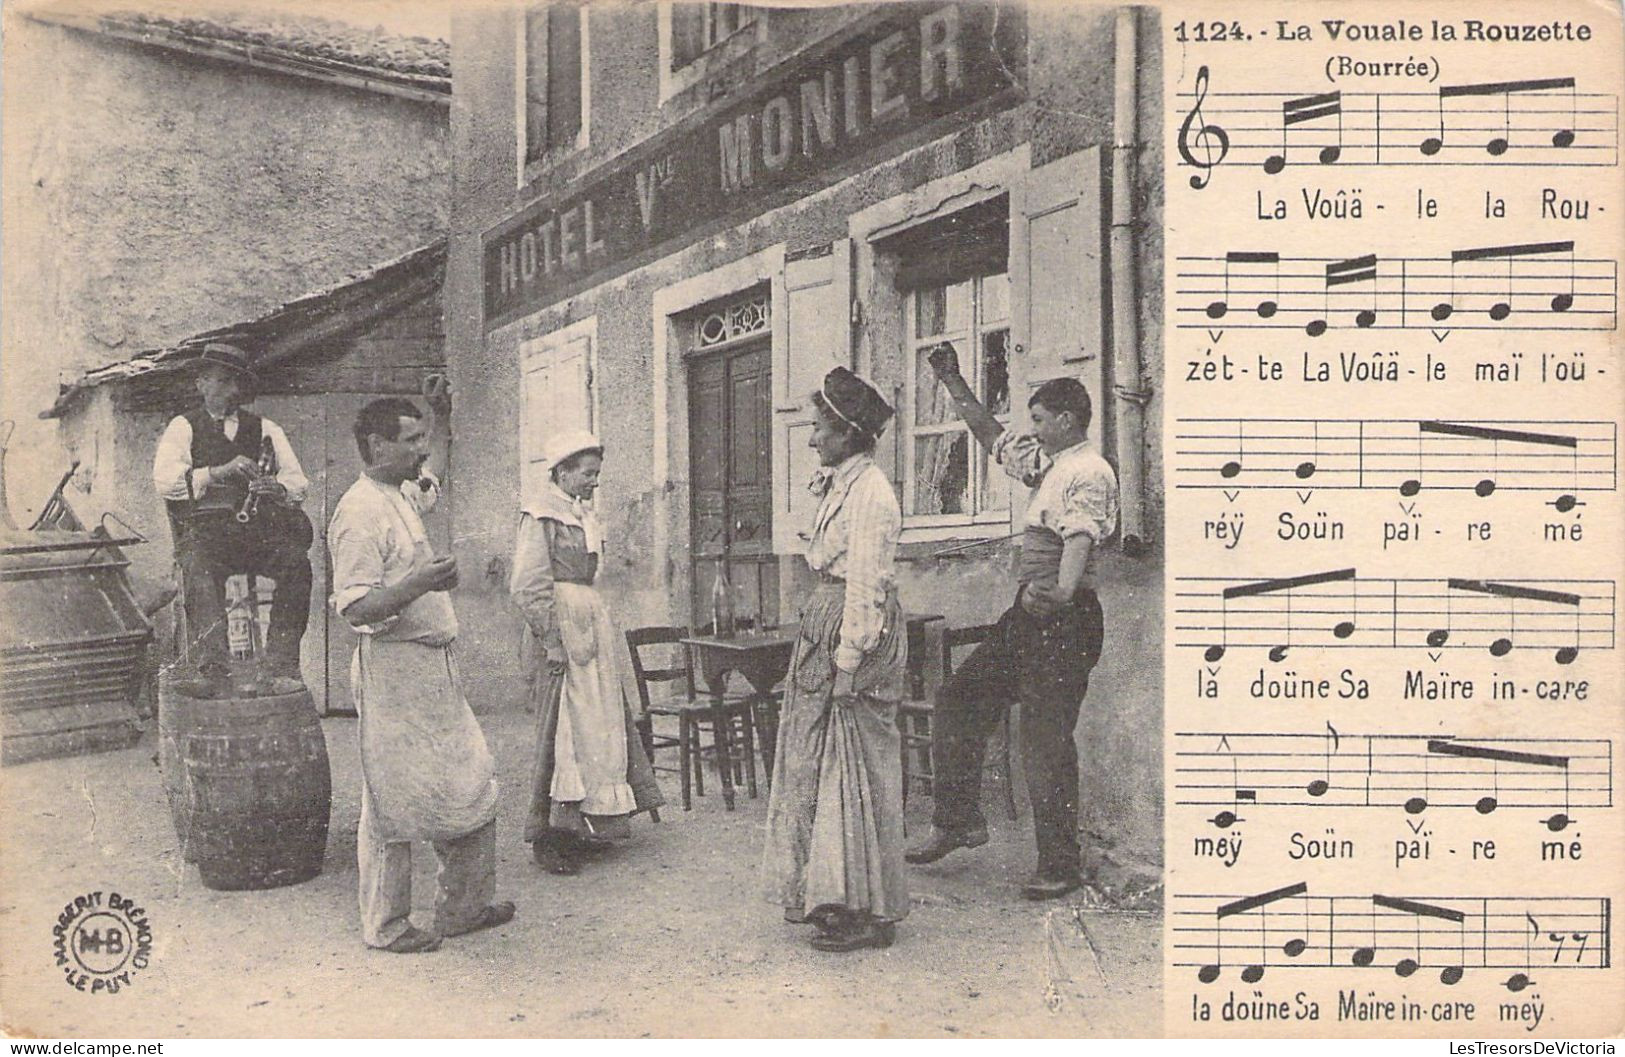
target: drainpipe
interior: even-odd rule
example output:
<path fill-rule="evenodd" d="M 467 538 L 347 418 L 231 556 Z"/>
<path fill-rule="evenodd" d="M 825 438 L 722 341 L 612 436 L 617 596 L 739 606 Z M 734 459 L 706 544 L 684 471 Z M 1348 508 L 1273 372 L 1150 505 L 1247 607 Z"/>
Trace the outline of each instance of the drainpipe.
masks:
<path fill-rule="evenodd" d="M 1138 96 L 1137 8 L 1123 6 L 1116 15 L 1115 100 L 1112 165 L 1111 260 L 1113 337 L 1113 390 L 1118 400 L 1115 435 L 1121 485 L 1122 549 L 1132 556 L 1142 552 L 1146 544 L 1145 519 L 1145 408 L 1153 393 L 1142 378 L 1137 288 L 1137 235 L 1139 226 L 1135 216 Z"/>

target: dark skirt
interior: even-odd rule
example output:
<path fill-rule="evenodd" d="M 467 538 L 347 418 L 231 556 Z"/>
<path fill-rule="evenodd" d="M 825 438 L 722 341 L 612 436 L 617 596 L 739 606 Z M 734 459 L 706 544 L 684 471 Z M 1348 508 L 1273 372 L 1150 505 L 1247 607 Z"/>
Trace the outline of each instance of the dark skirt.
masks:
<path fill-rule="evenodd" d="M 822 583 L 802 608 L 799 639 L 789 676 L 779 730 L 763 866 L 767 896 L 795 919 L 815 918 L 839 907 L 884 921 L 902 920 L 909 908 L 903 853 L 902 774 L 896 714 L 906 660 L 900 610 L 894 593 L 887 598 L 885 627 L 880 644 L 866 655 L 856 675 L 854 695 L 836 698 L 833 689 L 845 591 L 843 582 Z"/>

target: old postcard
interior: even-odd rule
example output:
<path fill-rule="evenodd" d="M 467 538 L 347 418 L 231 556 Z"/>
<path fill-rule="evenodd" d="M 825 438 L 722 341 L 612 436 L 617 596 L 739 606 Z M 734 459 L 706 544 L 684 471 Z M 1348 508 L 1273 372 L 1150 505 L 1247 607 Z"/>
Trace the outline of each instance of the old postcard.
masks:
<path fill-rule="evenodd" d="M 1625 525 L 1618 483 L 1621 16 L 1610 4 L 1043 2 L 465 4 L 281 0 L 27 0 L 4 7 L 0 567 L 0 1024 L 9 1036 L 55 1038 L 1420 1036 L 1550 1038 L 1618 1035 L 1625 991 L 1612 942 L 1625 835 L 1614 794 L 1622 716 L 1615 624 Z"/>

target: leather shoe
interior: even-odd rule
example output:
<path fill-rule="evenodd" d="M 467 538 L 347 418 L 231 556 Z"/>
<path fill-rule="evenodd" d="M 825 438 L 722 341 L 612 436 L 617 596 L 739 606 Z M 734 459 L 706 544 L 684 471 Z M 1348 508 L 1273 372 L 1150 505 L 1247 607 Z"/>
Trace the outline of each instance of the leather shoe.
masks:
<path fill-rule="evenodd" d="M 895 942 L 895 925 L 890 922 L 869 922 L 864 924 L 831 932 L 823 932 L 811 938 L 810 945 L 817 950 L 833 952 L 844 952 L 867 948 L 887 949 Z"/>
<path fill-rule="evenodd" d="M 431 933 L 409 926 L 407 930 L 390 943 L 378 949 L 392 953 L 405 954 L 433 952 L 441 946 L 441 938 Z"/>
<path fill-rule="evenodd" d="M 444 934 L 448 937 L 460 936 L 506 924 L 515 917 L 515 904 L 509 900 L 485 906 L 477 918 L 468 924 L 454 929 L 447 929 Z"/>
<path fill-rule="evenodd" d="M 961 831 L 946 831 L 934 828 L 926 843 L 905 851 L 905 860 L 912 864 L 925 864 L 937 861 L 958 848 L 974 848 L 987 844 L 989 837 L 985 826 Z"/>
<path fill-rule="evenodd" d="M 1038 875 L 1028 880 L 1021 888 L 1023 897 L 1029 900 L 1038 901 L 1060 898 L 1081 887 L 1081 880 L 1075 876 L 1055 878 Z"/>

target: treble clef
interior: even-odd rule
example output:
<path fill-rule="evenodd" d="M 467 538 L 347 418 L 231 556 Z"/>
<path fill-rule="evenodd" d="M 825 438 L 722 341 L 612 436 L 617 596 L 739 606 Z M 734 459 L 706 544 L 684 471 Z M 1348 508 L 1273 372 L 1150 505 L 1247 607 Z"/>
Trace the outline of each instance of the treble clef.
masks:
<path fill-rule="evenodd" d="M 1202 189 L 1211 181 L 1211 169 L 1223 161 L 1231 145 L 1227 132 L 1220 126 L 1207 123 L 1200 107 L 1207 93 L 1208 67 L 1204 65 L 1198 70 L 1195 88 L 1196 103 L 1181 125 L 1177 143 L 1178 152 L 1188 164 L 1203 171 L 1190 177 L 1190 186 L 1194 189 Z M 1192 147 L 1203 152 L 1203 157 L 1199 160 L 1192 152 Z M 1191 134 L 1193 122 L 1199 124 L 1193 138 Z"/>

